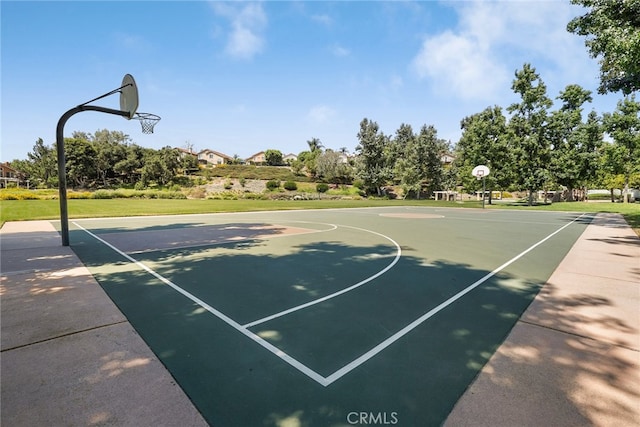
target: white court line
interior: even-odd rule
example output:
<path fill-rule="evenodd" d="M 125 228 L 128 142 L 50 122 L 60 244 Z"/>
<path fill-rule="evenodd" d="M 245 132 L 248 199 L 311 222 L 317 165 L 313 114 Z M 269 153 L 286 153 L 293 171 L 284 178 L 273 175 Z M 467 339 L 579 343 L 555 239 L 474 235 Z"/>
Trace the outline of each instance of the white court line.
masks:
<path fill-rule="evenodd" d="M 583 214 L 566 224 L 557 230 L 492 271 L 466 288 L 456 294 L 426 313 L 393 335 L 370 350 L 325 378 L 327 385 L 332 383 L 337 380 L 376 355 L 431 317 L 439 312 L 477 287 L 495 275 L 502 270 L 528 253 L 579 219 L 586 214 Z"/>
<path fill-rule="evenodd" d="M 483 277 L 426 313 L 393 335 L 349 363 L 328 376 L 324 377 L 255 334 L 225 315 L 157 273 L 145 265 L 139 262 L 74 222 L 72 223 L 124 257 L 137 265 L 214 315 L 255 342 L 259 344 L 298 370 L 325 387 L 331 384 L 369 360 L 433 316 L 483 283 L 501 271 L 587 214 L 581 215 L 545 237 Z"/>
<path fill-rule="evenodd" d="M 325 378 L 260 337 L 243 327 L 238 323 L 221 312 L 159 274 L 144 264 L 136 260 L 101 238 L 81 226 L 74 221 L 73 224 L 113 250 L 150 274 L 214 315 L 241 333 L 260 345 L 298 370 L 324 386 L 327 386 Z"/>
<path fill-rule="evenodd" d="M 390 264 L 382 270 L 375 274 L 351 286 L 336 292 L 317 299 L 268 316 L 243 325 L 246 329 L 274 319 L 294 312 L 320 303 L 348 292 L 357 288 L 379 277 L 393 267 L 399 260 L 402 254 L 401 248 L 399 244 L 388 236 L 369 230 L 361 228 L 341 225 L 339 227 L 349 228 L 367 232 L 380 236 L 388 240 L 394 244 L 397 250 L 396 256 Z"/>

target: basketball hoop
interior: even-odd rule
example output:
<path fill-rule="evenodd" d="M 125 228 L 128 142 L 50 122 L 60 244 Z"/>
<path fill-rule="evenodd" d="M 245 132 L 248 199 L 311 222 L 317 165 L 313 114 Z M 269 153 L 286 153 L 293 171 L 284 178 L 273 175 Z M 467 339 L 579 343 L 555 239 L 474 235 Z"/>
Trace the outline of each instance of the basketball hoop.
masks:
<path fill-rule="evenodd" d="M 135 113 L 132 119 L 136 119 L 140 121 L 142 130 L 142 133 L 147 134 L 153 134 L 154 126 L 159 122 L 161 118 L 155 114 L 147 113 Z"/>
<path fill-rule="evenodd" d="M 485 192 L 486 194 L 485 185 L 485 177 L 489 175 L 490 170 L 487 166 L 483 165 L 477 165 L 472 171 L 472 175 L 476 177 L 478 181 L 482 180 L 482 208 L 485 209 Z"/>

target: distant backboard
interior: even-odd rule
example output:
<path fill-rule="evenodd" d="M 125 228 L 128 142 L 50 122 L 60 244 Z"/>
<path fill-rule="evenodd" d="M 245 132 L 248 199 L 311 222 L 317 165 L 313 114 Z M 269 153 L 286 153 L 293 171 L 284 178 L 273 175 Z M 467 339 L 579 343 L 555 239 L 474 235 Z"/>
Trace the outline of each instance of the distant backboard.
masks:
<path fill-rule="evenodd" d="M 490 171 L 488 167 L 484 165 L 478 165 L 473 169 L 472 174 L 472 175 L 478 179 L 480 179 L 489 175 Z"/>
<path fill-rule="evenodd" d="M 130 74 L 126 74 L 122 81 L 120 93 L 120 110 L 125 111 L 129 113 L 128 119 L 133 118 L 138 108 L 138 91 L 137 86 L 134 79 Z"/>

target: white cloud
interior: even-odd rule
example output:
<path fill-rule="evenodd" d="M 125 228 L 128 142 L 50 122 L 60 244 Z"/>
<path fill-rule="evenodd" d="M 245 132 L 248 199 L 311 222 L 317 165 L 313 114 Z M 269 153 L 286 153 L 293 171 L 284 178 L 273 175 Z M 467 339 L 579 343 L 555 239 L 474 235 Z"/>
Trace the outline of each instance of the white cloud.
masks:
<path fill-rule="evenodd" d="M 336 111 L 329 107 L 324 105 L 319 105 L 311 108 L 307 115 L 307 119 L 313 123 L 318 124 L 323 124 L 328 122 L 332 118 L 336 115 Z"/>
<path fill-rule="evenodd" d="M 333 24 L 333 19 L 329 16 L 325 14 L 321 15 L 312 15 L 311 18 L 314 21 L 323 25 L 329 26 Z"/>
<path fill-rule="evenodd" d="M 341 46 L 336 44 L 336 45 L 331 46 L 330 49 L 332 54 L 338 57 L 345 57 L 350 55 L 350 50 Z"/>
<path fill-rule="evenodd" d="M 267 17 L 261 3 L 228 3 L 214 2 L 210 4 L 217 15 L 229 20 L 231 28 L 228 35 L 228 39 L 225 51 L 234 58 L 243 59 L 250 59 L 255 55 L 262 52 L 265 44 L 263 32 L 267 24 Z"/>
<path fill-rule="evenodd" d="M 413 64 L 416 71 L 421 78 L 428 77 L 432 79 L 437 87 L 437 91 L 446 93 L 451 92 L 462 98 L 468 99 L 481 98 L 489 98 L 508 81 L 506 73 L 492 60 L 487 49 L 483 49 L 477 39 L 460 35 L 448 31 L 424 41 L 422 48 L 414 60 Z"/>
<path fill-rule="evenodd" d="M 419 77 L 432 79 L 438 89 L 464 99 L 481 99 L 493 102 L 493 93 L 509 91 L 514 71 L 528 61 L 540 72 L 543 81 L 554 80 L 559 82 L 583 84 L 586 80 L 584 75 L 585 69 L 592 70 L 593 66 L 586 55 L 582 40 L 566 31 L 566 24 L 581 11 L 567 2 L 545 1 L 490 2 L 486 1 L 452 3 L 459 15 L 457 28 L 427 37 L 412 63 L 413 68 Z"/>
<path fill-rule="evenodd" d="M 119 32 L 114 34 L 114 36 L 118 44 L 123 48 L 130 50 L 139 51 L 143 51 L 147 50 L 152 46 L 145 39 L 137 35 Z"/>
<path fill-rule="evenodd" d="M 400 89 L 403 85 L 404 83 L 402 77 L 398 75 L 393 75 L 390 80 L 390 86 L 392 90 L 396 90 Z"/>

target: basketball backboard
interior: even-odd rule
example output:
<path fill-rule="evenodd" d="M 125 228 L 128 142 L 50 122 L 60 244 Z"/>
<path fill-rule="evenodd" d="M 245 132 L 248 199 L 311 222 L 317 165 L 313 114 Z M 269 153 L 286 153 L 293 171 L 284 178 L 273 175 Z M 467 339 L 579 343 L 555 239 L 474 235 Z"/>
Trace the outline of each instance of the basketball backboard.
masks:
<path fill-rule="evenodd" d="M 128 119 L 133 118 L 138 108 L 139 99 L 138 98 L 138 91 L 137 86 L 134 79 L 132 75 L 126 74 L 122 81 L 120 92 L 120 110 L 124 111 L 129 113 Z"/>
<path fill-rule="evenodd" d="M 476 178 L 480 179 L 489 175 L 490 171 L 488 167 L 484 165 L 478 165 L 473 169 L 472 174 Z"/>

